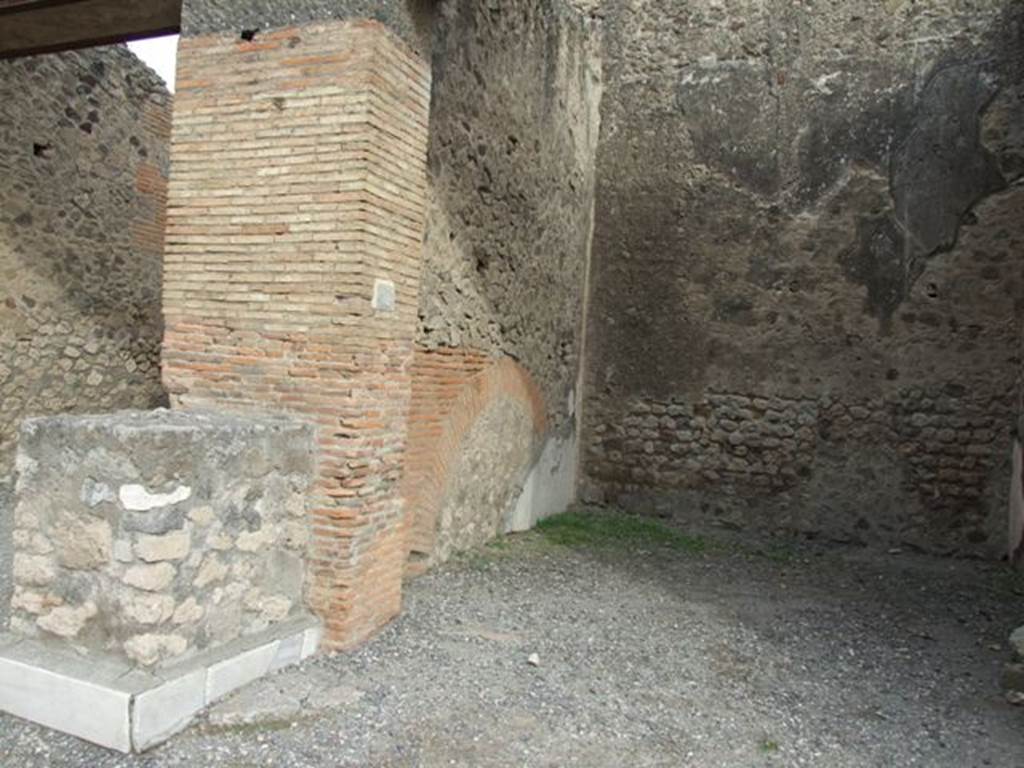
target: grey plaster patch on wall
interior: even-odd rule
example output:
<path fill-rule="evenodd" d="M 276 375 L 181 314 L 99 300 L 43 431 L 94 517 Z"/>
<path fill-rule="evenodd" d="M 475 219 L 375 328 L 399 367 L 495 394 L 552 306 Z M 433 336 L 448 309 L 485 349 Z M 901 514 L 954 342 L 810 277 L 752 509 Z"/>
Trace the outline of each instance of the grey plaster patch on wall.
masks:
<path fill-rule="evenodd" d="M 5 631 L 8 623 L 10 607 L 10 600 L 13 589 L 12 569 L 13 565 L 13 477 L 0 477 L 0 632 Z"/>
<path fill-rule="evenodd" d="M 184 0 L 182 11 L 182 34 L 189 36 L 230 31 L 241 34 L 243 30 L 258 37 L 260 31 L 295 26 L 318 21 L 357 19 L 375 20 L 384 23 L 416 48 L 422 51 L 429 34 L 429 21 L 432 3 L 412 0 Z"/>
<path fill-rule="evenodd" d="M 574 424 L 569 424 L 562 432 L 550 436 L 530 468 L 514 506 L 506 513 L 502 527 L 503 532 L 519 532 L 532 529 L 540 520 L 565 512 L 576 499 L 578 446 L 578 435 Z"/>

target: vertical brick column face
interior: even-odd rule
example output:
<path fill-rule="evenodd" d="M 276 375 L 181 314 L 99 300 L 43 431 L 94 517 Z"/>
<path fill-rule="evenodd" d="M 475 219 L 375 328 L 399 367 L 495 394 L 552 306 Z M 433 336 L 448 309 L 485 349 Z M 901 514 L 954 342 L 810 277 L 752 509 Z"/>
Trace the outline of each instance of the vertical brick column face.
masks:
<path fill-rule="evenodd" d="M 173 136 L 164 285 L 164 380 L 175 406 L 302 413 L 318 426 L 319 482 L 311 500 L 310 606 L 325 620 L 327 645 L 346 648 L 362 640 L 398 613 L 405 546 L 399 485 L 406 442 L 413 343 L 416 329 L 424 207 L 429 68 L 376 22 L 335 22 L 265 33 L 248 42 L 229 35 L 181 40 Z"/>

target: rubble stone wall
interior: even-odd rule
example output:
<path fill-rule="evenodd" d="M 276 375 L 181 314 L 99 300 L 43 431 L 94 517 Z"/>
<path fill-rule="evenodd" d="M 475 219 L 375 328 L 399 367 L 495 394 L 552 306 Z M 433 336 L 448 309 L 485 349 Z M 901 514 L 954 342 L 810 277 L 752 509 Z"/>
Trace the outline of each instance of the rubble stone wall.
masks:
<path fill-rule="evenodd" d="M 314 473 L 313 428 L 283 419 L 250 419 L 209 413 L 156 410 L 95 416 L 60 416 L 26 420 L 20 433 L 13 535 L 14 591 L 10 624 L 13 631 L 127 658 L 141 666 L 184 659 L 203 649 L 218 647 L 304 613 L 305 558 L 310 535 L 305 498 Z"/>
<path fill-rule="evenodd" d="M 0 403 L 0 478 L 11 470 L 20 419 L 47 414 L 153 407 L 165 401 L 159 375 L 160 285 L 170 127 L 171 97 L 157 77 L 124 47 L 114 46 L 0 62 Z"/>
<path fill-rule="evenodd" d="M 410 456 L 431 457 L 410 465 L 410 546 L 414 557 L 437 561 L 501 531 L 545 449 L 560 478 L 554 489 L 542 482 L 526 505 L 524 521 L 562 510 L 573 495 L 576 470 L 576 416 L 583 345 L 583 318 L 592 216 L 600 77 L 596 28 L 569 3 L 526 0 L 497 4 L 454 0 L 436 5 L 432 29 L 433 92 L 431 101 L 428 211 L 410 430 Z M 474 402 L 481 424 L 466 423 L 467 412 L 454 402 Z M 505 379 L 518 383 L 510 400 L 509 389 L 490 384 Z M 501 400 L 480 402 L 480 392 L 490 393 Z"/>

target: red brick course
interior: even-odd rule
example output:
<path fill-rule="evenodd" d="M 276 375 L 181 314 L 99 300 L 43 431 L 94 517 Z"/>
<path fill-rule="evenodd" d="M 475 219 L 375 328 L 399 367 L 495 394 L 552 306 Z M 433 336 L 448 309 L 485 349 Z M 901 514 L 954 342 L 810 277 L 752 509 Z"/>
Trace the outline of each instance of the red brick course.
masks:
<path fill-rule="evenodd" d="M 148 263 L 159 264 L 163 259 L 166 224 L 167 190 L 168 180 L 163 169 L 157 164 L 144 162 L 139 164 L 136 170 L 135 187 L 144 205 L 139 217 L 132 222 L 133 242 Z M 140 122 L 141 128 L 147 138 L 165 147 L 170 142 L 172 111 L 170 103 L 148 102 L 143 110 Z"/>
<path fill-rule="evenodd" d="M 417 349 L 414 362 L 412 405 L 409 418 L 409 444 L 403 481 L 410 557 L 407 567 L 408 575 L 417 575 L 429 566 L 437 531 L 437 520 L 452 466 L 458 457 L 464 439 L 476 420 L 496 397 L 510 397 L 524 402 L 532 413 L 535 433 L 539 438 L 546 429 L 545 407 L 542 394 L 526 370 L 509 358 L 496 358 L 475 350 L 442 348 L 434 350 Z"/>
<path fill-rule="evenodd" d="M 295 412 L 316 423 L 319 430 L 319 484 L 311 500 L 310 605 L 325 621 L 327 647 L 344 648 L 359 643 L 399 612 L 405 545 L 400 481 L 404 460 L 418 300 L 424 209 L 429 77 L 427 66 L 377 22 L 336 22 L 265 33 L 248 43 L 226 35 L 181 40 L 172 148 L 164 290 L 165 320 L 164 381 L 176 406 Z M 370 300 L 377 278 L 395 283 L 395 311 L 375 311 Z"/>

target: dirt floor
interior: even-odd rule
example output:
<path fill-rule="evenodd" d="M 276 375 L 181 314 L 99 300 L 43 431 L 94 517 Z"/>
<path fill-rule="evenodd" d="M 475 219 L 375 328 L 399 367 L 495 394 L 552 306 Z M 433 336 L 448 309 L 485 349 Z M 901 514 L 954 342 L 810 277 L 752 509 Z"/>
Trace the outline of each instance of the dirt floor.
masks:
<path fill-rule="evenodd" d="M 738 539 L 692 539 L 653 525 L 613 516 L 564 518 L 538 532 L 499 541 L 410 583 L 403 616 L 358 653 L 314 660 L 219 706 L 208 719 L 151 753 L 135 758 L 118 755 L 10 718 L 0 717 L 0 767 L 203 766 L 229 768 L 245 766 L 689 766 L 881 766 L 1024 767 L 1024 709 L 1006 705 L 998 688 L 999 667 L 1011 657 L 1005 638 L 1024 618 L 1024 581 L 997 564 L 933 559 L 913 554 L 761 543 Z"/>

